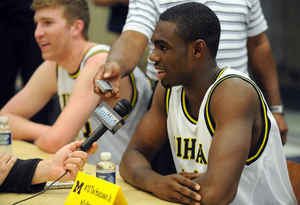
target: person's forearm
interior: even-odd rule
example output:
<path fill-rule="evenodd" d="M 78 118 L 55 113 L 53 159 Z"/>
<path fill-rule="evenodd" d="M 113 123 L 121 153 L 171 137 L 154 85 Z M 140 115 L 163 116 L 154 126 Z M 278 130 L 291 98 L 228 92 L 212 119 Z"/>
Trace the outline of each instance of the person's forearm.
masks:
<path fill-rule="evenodd" d="M 46 152 L 54 154 L 56 152 L 66 144 L 59 141 L 55 141 L 55 139 L 48 137 L 49 135 L 47 134 L 42 136 L 41 137 L 34 141 L 34 144 L 40 149 Z"/>
<path fill-rule="evenodd" d="M 121 35 L 113 44 L 110 51 L 106 62 L 109 63 L 115 62 L 116 63 L 121 67 L 122 71 L 121 76 L 123 77 L 131 73 L 137 65 L 144 51 L 147 44 L 148 40 L 146 36 L 138 32 L 132 31 L 126 31 L 121 34 Z"/>
<path fill-rule="evenodd" d="M 38 179 L 37 177 L 34 182 L 36 184 L 32 184 L 33 178 L 38 164 L 40 164 L 41 160 L 36 158 L 37 159 L 32 159 L 24 160 L 18 159 L 11 170 L 10 170 L 9 174 L 4 182 L 0 187 L 0 192 L 9 192 L 28 193 L 32 193 L 37 192 L 43 190 L 43 189 L 45 185 L 43 177 L 47 177 L 48 175 L 41 176 L 37 175 Z"/>
<path fill-rule="evenodd" d="M 51 160 L 47 160 L 45 161 L 40 161 L 37 166 L 32 180 L 32 185 L 43 183 L 48 181 L 52 181 L 54 179 L 50 179 L 49 176 L 50 176 Z"/>
<path fill-rule="evenodd" d="M 11 128 L 12 134 L 13 139 L 27 140 L 32 141 L 36 140 L 43 133 L 50 128 L 50 126 L 37 123 L 31 121 L 22 117 L 12 114 L 7 113 L 4 115 L 8 116 L 10 128 Z"/>
<path fill-rule="evenodd" d="M 256 82 L 262 90 L 269 106 L 276 105 L 281 105 L 282 103 L 279 87 L 278 76 L 275 62 L 267 36 L 263 33 L 257 37 L 249 38 L 248 44 L 249 67 L 251 70 L 253 75 Z"/>
<path fill-rule="evenodd" d="M 42 135 L 36 140 L 35 139 L 34 144 L 40 148 L 42 150 L 49 153 L 55 153 L 64 146 L 69 143 L 73 141 L 76 135 L 72 133 L 75 128 L 71 131 L 64 131 L 60 129 L 56 129 L 52 127 L 52 129 Z"/>
<path fill-rule="evenodd" d="M 283 116 L 284 112 L 283 109 L 279 110 L 273 110 L 277 107 L 282 108 L 282 103 L 279 86 L 278 77 L 275 60 L 274 59 L 271 51 L 271 47 L 268 40 L 267 36 L 263 33 L 255 37 L 249 38 L 248 42 L 248 46 L 249 66 L 252 72 L 255 81 L 258 85 L 262 91 L 266 99 L 267 103 L 271 110 L 279 128 L 283 146 L 286 142 L 288 128 L 287 124 Z"/>
<path fill-rule="evenodd" d="M 122 178 L 130 184 L 141 189 L 145 191 L 152 192 L 152 187 L 156 187 L 155 186 L 152 182 L 153 176 L 158 175 L 158 174 L 153 171 L 150 164 L 144 156 L 140 155 L 132 155 L 133 151 L 127 152 L 123 157 L 121 161 L 119 169 L 120 169 L 120 174 Z M 135 161 L 133 164 L 130 159 L 134 159 L 131 157 L 134 157 Z"/>

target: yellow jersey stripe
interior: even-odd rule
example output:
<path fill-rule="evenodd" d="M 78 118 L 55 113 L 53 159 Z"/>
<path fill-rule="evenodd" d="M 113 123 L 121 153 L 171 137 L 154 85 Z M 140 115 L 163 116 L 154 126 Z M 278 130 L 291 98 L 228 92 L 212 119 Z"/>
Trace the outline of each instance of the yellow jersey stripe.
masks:
<path fill-rule="evenodd" d="M 76 79 L 78 76 L 80 72 L 80 65 L 78 69 L 75 73 L 71 74 L 69 74 L 70 77 L 74 79 Z M 94 55 L 98 53 L 100 53 L 104 52 L 108 53 L 108 51 L 106 50 L 99 50 L 97 51 L 96 51 L 90 54 L 90 56 L 85 60 L 89 60 L 87 59 Z M 86 55 L 89 51 L 91 48 L 94 48 L 92 47 L 88 49 L 84 56 L 86 56 Z"/>
<path fill-rule="evenodd" d="M 168 116 L 169 108 L 169 103 L 171 91 L 171 88 L 169 88 L 168 90 L 167 88 L 165 95 L 165 99 L 166 113 Z"/>
<path fill-rule="evenodd" d="M 138 98 L 138 94 L 136 86 L 136 82 L 133 74 L 131 72 L 129 76 L 132 87 L 132 92 L 133 94 L 131 99 L 131 103 L 133 108 L 132 107 L 132 111 L 133 109 L 136 104 Z M 130 113 L 130 112 L 125 116 L 122 118 L 125 120 L 127 118 Z"/>

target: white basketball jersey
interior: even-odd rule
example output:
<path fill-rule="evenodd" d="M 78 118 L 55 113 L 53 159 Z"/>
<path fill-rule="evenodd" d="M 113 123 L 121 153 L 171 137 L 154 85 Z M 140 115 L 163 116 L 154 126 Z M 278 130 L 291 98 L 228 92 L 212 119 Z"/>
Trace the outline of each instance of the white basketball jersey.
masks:
<path fill-rule="evenodd" d="M 263 134 L 258 151 L 247 159 L 244 169 L 241 176 L 236 197 L 231 204 L 243 205 L 247 204 L 252 205 L 297 204 L 290 182 L 278 127 L 266 103 L 262 93 L 253 81 L 243 73 L 226 67 L 222 69 L 216 81 L 208 89 L 202 102 L 199 112 L 198 119 L 194 119 L 187 111 L 185 93 L 182 86 L 177 86 L 167 90 L 166 95 L 166 107 L 168 115 L 167 122 L 168 133 L 174 160 L 176 166 L 177 172 L 185 171 L 186 172 L 197 172 L 201 173 L 206 172 L 207 168 L 209 151 L 215 128 L 214 121 L 210 114 L 210 100 L 215 88 L 223 81 L 229 78 L 240 78 L 251 84 L 256 90 L 260 98 L 263 121 Z"/>
<path fill-rule="evenodd" d="M 132 85 L 133 93 L 131 101 L 133 108 L 125 120 L 125 125 L 113 135 L 110 131 L 106 131 L 102 137 L 98 141 L 98 149 L 96 152 L 89 156 L 88 162 L 94 165 L 101 161 L 100 156 L 101 152 L 112 152 L 112 161 L 117 165 L 119 165 L 122 155 L 126 148 L 129 142 L 137 124 L 145 113 L 147 112 L 150 100 L 152 93 L 149 81 L 145 75 L 139 68 L 135 68 L 135 69 L 130 75 L 130 80 Z M 97 45 L 90 48 L 87 52 L 78 70 L 75 74 L 70 74 L 64 69 L 58 66 L 58 92 L 60 105 L 62 110 L 66 105 L 74 87 L 76 79 L 84 65 L 87 59 L 93 55 L 100 52 L 109 52 L 110 47 L 106 45 Z M 99 120 L 92 115 L 91 116 L 86 123 L 82 128 L 78 134 L 75 140 L 84 140 L 93 133 L 93 132 L 100 124 Z"/>

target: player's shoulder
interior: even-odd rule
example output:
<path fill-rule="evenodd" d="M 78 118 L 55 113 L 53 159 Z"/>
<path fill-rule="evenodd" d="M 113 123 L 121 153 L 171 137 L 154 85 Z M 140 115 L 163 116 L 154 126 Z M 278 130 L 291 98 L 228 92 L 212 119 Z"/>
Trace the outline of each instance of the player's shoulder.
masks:
<path fill-rule="evenodd" d="M 54 61 L 46 60 L 41 64 L 40 64 L 37 70 L 45 70 L 47 71 L 56 70 L 56 69 L 58 65 L 58 63 Z"/>
<path fill-rule="evenodd" d="M 91 43 L 90 42 L 89 47 L 85 54 L 84 58 L 82 62 L 85 65 L 93 65 L 93 64 L 98 66 L 105 63 L 106 59 L 107 59 L 108 53 L 110 49 L 110 46 L 103 44 L 99 44 Z"/>

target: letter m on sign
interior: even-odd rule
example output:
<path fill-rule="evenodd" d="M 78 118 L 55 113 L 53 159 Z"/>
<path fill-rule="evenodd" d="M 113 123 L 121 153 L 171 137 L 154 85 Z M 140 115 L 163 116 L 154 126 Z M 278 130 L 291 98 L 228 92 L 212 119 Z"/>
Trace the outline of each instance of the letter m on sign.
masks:
<path fill-rule="evenodd" d="M 74 194 L 77 190 L 77 194 L 79 195 L 84 184 L 82 181 L 81 185 L 79 181 L 77 181 L 75 188 L 73 190 Z"/>

